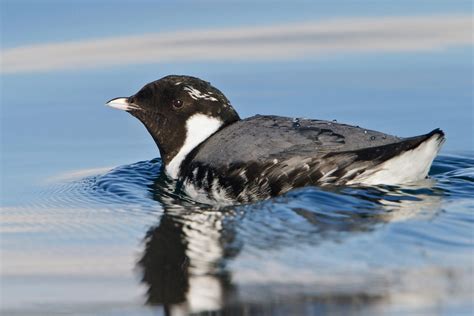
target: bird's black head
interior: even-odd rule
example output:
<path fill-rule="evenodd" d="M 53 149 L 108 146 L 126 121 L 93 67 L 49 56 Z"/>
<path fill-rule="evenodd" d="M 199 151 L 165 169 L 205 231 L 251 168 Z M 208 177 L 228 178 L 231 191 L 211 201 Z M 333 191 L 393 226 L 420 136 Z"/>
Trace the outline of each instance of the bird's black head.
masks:
<path fill-rule="evenodd" d="M 127 111 L 141 121 L 155 140 L 168 173 L 173 177 L 177 177 L 181 163 L 189 152 L 218 130 L 240 119 L 227 98 L 217 89 L 207 82 L 195 77 L 171 75 L 147 84 L 135 94 L 129 97 L 115 98 L 106 103 L 110 106 Z"/>

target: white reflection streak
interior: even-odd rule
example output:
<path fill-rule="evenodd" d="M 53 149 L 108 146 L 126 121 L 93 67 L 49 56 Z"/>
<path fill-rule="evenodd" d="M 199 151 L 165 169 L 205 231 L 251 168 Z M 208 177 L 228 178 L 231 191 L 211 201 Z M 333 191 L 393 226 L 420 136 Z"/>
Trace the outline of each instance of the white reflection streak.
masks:
<path fill-rule="evenodd" d="M 181 217 L 186 220 L 186 224 L 183 228 L 187 245 L 186 255 L 189 260 L 189 288 L 186 294 L 187 308 L 186 313 L 196 313 L 208 311 L 216 311 L 222 308 L 224 301 L 224 291 L 221 283 L 219 279 L 216 275 L 218 271 L 219 261 L 223 259 L 224 255 L 224 250 L 221 242 L 222 238 L 221 230 L 222 224 L 221 213 L 192 213 Z M 175 306 L 174 311 L 182 310 L 183 306 Z"/>
<path fill-rule="evenodd" d="M 104 167 L 84 169 L 71 171 L 59 174 L 58 175 L 47 178 L 45 182 L 47 183 L 65 181 L 71 181 L 85 178 L 86 177 L 93 176 L 101 174 L 104 174 L 109 171 L 113 169 L 115 167 L 109 166 L 111 167 Z"/>
<path fill-rule="evenodd" d="M 400 52 L 441 49 L 452 46 L 473 44 L 472 31 L 473 16 L 467 15 L 444 15 L 438 16 L 368 18 L 345 18 L 305 23 L 259 27 L 248 27 L 174 32 L 67 42 L 26 46 L 3 50 L 1 57 L 1 73 L 12 73 L 56 70 L 131 64 L 141 64 L 177 61 L 276 60 L 292 59 L 300 57 L 315 57 L 323 55 L 341 53 L 382 52 Z"/>

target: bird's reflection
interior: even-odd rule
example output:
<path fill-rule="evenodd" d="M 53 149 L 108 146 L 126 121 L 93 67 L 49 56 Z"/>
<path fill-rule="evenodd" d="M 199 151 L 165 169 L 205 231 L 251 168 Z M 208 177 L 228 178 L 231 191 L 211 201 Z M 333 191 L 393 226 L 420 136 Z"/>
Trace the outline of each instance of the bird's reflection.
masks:
<path fill-rule="evenodd" d="M 197 204 L 179 197 L 173 190 L 173 184 L 161 175 L 152 187 L 153 198 L 161 203 L 164 208 L 164 213 L 160 219 L 159 224 L 149 229 L 144 240 L 145 249 L 138 264 L 142 269 L 142 281 L 148 286 L 147 295 L 147 303 L 153 305 L 163 305 L 166 313 L 171 315 L 220 310 L 233 295 L 233 287 L 231 283 L 230 274 L 226 267 L 226 262 L 238 252 L 239 246 L 235 239 L 235 232 L 224 210 Z"/>
<path fill-rule="evenodd" d="M 164 213 L 156 226 L 150 227 L 144 239 L 144 250 L 138 263 L 142 274 L 142 282 L 147 285 L 147 304 L 163 306 L 166 314 L 173 315 L 225 310 L 243 308 L 241 304 L 236 304 L 240 299 L 228 265 L 242 250 L 244 246 L 258 248 L 263 252 L 289 246 L 297 247 L 302 244 L 316 245 L 335 236 L 341 241 L 341 232 L 362 233 L 374 230 L 377 225 L 396 219 L 396 214 L 415 214 L 424 207 L 439 204 L 440 196 L 419 194 L 417 198 L 386 198 L 394 193 L 383 189 L 345 189 L 337 193 L 307 189 L 287 194 L 283 197 L 253 205 L 220 208 L 198 204 L 183 197 L 181 193 L 174 191 L 174 185 L 161 173 L 150 188 L 154 199 L 164 207 Z M 323 199 L 324 208 L 313 203 L 318 200 Z M 269 216 L 269 210 L 283 210 Z M 352 205 L 358 205 L 359 209 L 354 209 Z M 342 192 L 348 196 L 340 197 Z M 357 203 L 353 203 L 352 199 L 357 199 Z M 282 225 L 286 230 L 282 232 Z M 316 193 L 317 198 L 312 197 Z"/>

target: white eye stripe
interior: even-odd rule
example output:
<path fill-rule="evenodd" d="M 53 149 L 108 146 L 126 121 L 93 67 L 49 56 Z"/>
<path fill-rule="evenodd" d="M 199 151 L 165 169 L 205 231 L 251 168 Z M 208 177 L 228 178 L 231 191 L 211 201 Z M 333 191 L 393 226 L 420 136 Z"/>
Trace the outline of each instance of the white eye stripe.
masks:
<path fill-rule="evenodd" d="M 213 97 L 209 94 L 213 94 L 211 92 L 205 93 L 203 93 L 200 91 L 191 86 L 188 86 L 184 87 L 184 90 L 187 91 L 189 96 L 195 100 L 202 99 L 216 102 L 218 99 L 214 97 Z"/>

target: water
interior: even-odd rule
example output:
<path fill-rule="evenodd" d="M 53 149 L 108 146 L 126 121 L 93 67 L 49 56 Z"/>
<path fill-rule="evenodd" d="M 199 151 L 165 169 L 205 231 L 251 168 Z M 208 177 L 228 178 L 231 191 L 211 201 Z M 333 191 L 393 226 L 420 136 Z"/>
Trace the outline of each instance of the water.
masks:
<path fill-rule="evenodd" d="M 473 278 L 473 212 L 474 155 L 443 155 L 437 158 L 430 172 L 431 178 L 417 186 L 399 187 L 346 187 L 328 190 L 313 187 L 294 190 L 283 196 L 253 204 L 220 207 L 198 204 L 173 190 L 173 183 L 162 174 L 160 158 L 117 167 L 110 170 L 95 170 L 88 176 L 67 175 L 39 188 L 29 202 L 4 208 L 2 214 L 2 308 L 6 314 L 103 314 L 131 313 L 143 315 L 182 311 L 190 312 L 219 311 L 238 313 L 290 314 L 331 312 L 337 314 L 358 313 L 366 315 L 419 313 L 428 315 L 468 313 L 472 308 Z"/>
<path fill-rule="evenodd" d="M 145 67 L 5 76 L 2 80 L 1 223 L 1 315 L 160 315 L 170 311 L 198 312 L 223 310 L 227 313 L 294 315 L 298 314 L 425 315 L 469 315 L 473 309 L 473 200 L 472 103 L 470 49 L 453 52 L 456 58 L 412 56 L 385 56 L 375 63 L 372 57 L 330 58 L 318 62 L 274 63 L 259 65 L 250 70 L 242 65 L 210 64 L 161 65 L 160 69 Z M 112 97 L 130 94 L 146 82 L 171 73 L 191 74 L 210 80 L 226 94 L 243 118 L 258 113 L 322 119 L 332 119 L 401 136 L 422 134 L 439 126 L 447 133 L 447 140 L 431 171 L 431 178 L 415 187 L 342 188 L 331 191 L 315 188 L 299 189 L 268 201 L 219 209 L 208 205 L 199 205 L 172 191 L 172 185 L 160 173 L 160 159 L 145 160 L 159 155 L 155 145 L 140 123 L 125 113 L 106 108 L 103 103 Z M 405 76 L 413 79 L 411 84 L 403 83 Z"/>
<path fill-rule="evenodd" d="M 2 58 L 0 88 L 0 260 L 0 315 L 156 315 L 211 311 L 226 314 L 307 315 L 473 315 L 474 284 L 474 242 L 473 49 L 469 28 L 472 12 L 470 1 L 332 1 L 251 2 L 182 1 L 51 1 L 1 1 L 0 8 Z M 259 203 L 220 208 L 196 203 L 173 190 L 173 184 L 161 174 L 157 148 L 141 124 L 125 113 L 104 107 L 111 98 L 133 94 L 146 83 L 171 74 L 192 75 L 211 82 L 226 95 L 242 118 L 260 114 L 332 120 L 403 137 L 423 134 L 438 127 L 446 132 L 447 140 L 426 181 L 410 187 L 348 187 L 336 189 L 305 188 Z M 205 29 L 220 35 L 233 28 L 231 37 L 201 42 Z M 127 35 L 148 38 L 139 49 Z M 309 26 L 320 23 L 324 32 L 316 35 Z M 163 51 L 156 44 L 169 36 L 170 40 Z M 302 34 L 285 33 L 297 25 Z M 262 37 L 262 27 L 268 27 L 269 36 Z M 33 45 L 53 48 L 45 52 Z"/>

